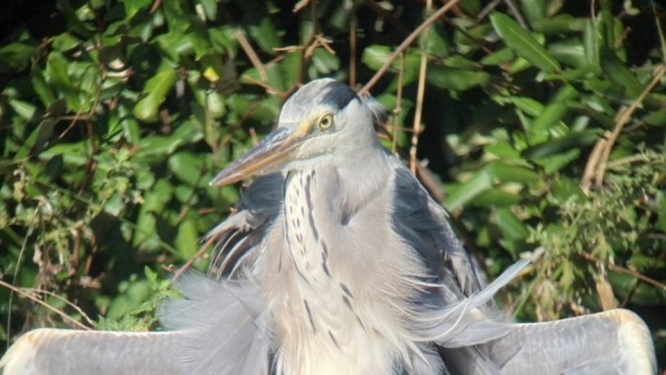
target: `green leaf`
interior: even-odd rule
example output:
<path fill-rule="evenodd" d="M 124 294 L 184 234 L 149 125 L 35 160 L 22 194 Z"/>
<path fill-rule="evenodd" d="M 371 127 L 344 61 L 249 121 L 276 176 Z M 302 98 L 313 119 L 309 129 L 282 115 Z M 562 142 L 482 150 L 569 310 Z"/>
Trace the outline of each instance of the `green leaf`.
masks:
<path fill-rule="evenodd" d="M 147 122 L 153 122 L 157 120 L 157 116 L 160 105 L 165 101 L 167 95 L 177 80 L 177 76 L 175 70 L 164 63 L 155 76 L 148 80 L 143 90 L 143 98 L 135 105 L 133 112 L 134 116 L 140 120 Z"/>
<path fill-rule="evenodd" d="M 442 58 L 449 56 L 450 52 L 450 47 L 447 39 L 442 35 L 446 35 L 446 31 L 442 28 L 435 24 L 430 30 L 427 36 L 427 44 L 425 48 L 428 54 Z M 425 36 L 426 34 L 421 35 Z"/>
<path fill-rule="evenodd" d="M 489 81 L 491 76 L 487 73 L 482 71 L 472 71 L 442 67 L 438 66 L 434 66 L 429 69 L 428 75 L 426 77 L 428 82 L 435 86 L 455 91 L 464 91 L 477 86 L 485 86 Z"/>
<path fill-rule="evenodd" d="M 361 60 L 368 67 L 373 70 L 379 70 L 383 64 L 387 61 L 391 53 L 391 50 L 389 46 L 381 45 L 372 45 L 364 49 Z"/>
<path fill-rule="evenodd" d="M 69 33 L 63 33 L 53 38 L 52 43 L 53 49 L 57 51 L 66 52 L 73 49 L 77 47 L 83 42 L 79 39 Z"/>
<path fill-rule="evenodd" d="M 550 186 L 551 188 L 551 193 L 553 197 L 558 203 L 563 204 L 568 201 L 572 199 L 577 200 L 585 200 L 586 196 L 580 188 L 578 184 L 568 177 L 561 176 L 553 179 Z"/>
<path fill-rule="evenodd" d="M 185 219 L 178 227 L 178 231 L 175 240 L 176 249 L 182 260 L 188 260 L 196 254 L 198 250 L 197 245 L 200 234 L 197 230 L 194 220 L 190 219 Z"/>
<path fill-rule="evenodd" d="M 317 77 L 321 74 L 325 75 L 330 74 L 339 70 L 340 68 L 340 63 L 339 58 L 335 55 L 322 48 L 323 49 L 316 49 L 312 57 L 313 68 L 318 72 Z"/>
<path fill-rule="evenodd" d="M 493 187 L 495 182 L 500 183 L 508 183 L 512 182 L 526 184 L 538 181 L 540 180 L 540 174 L 521 166 L 513 165 L 497 161 L 493 161 L 475 173 L 471 179 L 461 184 L 452 191 L 446 201 L 446 205 L 449 210 L 454 211 L 462 207 L 475 198 Z"/>
<path fill-rule="evenodd" d="M 548 50 L 553 57 L 564 64 L 577 68 L 586 66 L 588 64 L 584 46 L 578 39 L 569 39 L 549 44 Z"/>
<path fill-rule="evenodd" d="M 160 35 L 156 39 L 157 43 L 162 51 L 173 61 L 180 61 L 182 57 L 192 55 L 195 48 L 191 37 L 187 34 L 172 32 Z"/>
<path fill-rule="evenodd" d="M 643 90 L 643 87 L 636 77 L 617 56 L 613 51 L 606 47 L 602 47 L 600 54 L 601 63 L 601 67 L 611 81 L 617 85 L 624 87 L 629 98 L 635 98 L 639 96 Z"/>
<path fill-rule="evenodd" d="M 170 170 L 182 181 L 191 186 L 202 185 L 202 177 L 204 173 L 204 167 L 203 160 L 200 156 L 187 152 L 178 152 L 170 157 L 167 163 Z"/>
<path fill-rule="evenodd" d="M 510 62 L 515 59 L 515 55 L 512 49 L 508 48 L 503 48 L 499 50 L 487 55 L 481 59 L 480 63 L 484 65 L 501 65 L 506 64 Z"/>
<path fill-rule="evenodd" d="M 577 132 L 560 138 L 549 140 L 529 148 L 523 152 L 523 156 L 528 159 L 537 159 L 565 152 L 572 149 L 586 147 L 596 142 L 599 136 L 599 131 L 593 129 Z"/>
<path fill-rule="evenodd" d="M 483 192 L 489 189 L 493 186 L 492 177 L 488 171 L 484 169 L 475 174 L 473 178 L 462 184 L 454 191 L 452 191 L 445 201 L 445 205 L 449 211 L 454 212 L 466 205 L 471 200 Z"/>
<path fill-rule="evenodd" d="M 576 18 L 569 14 L 560 14 L 553 17 L 543 18 L 531 23 L 535 31 L 547 35 L 557 35 L 565 33 L 576 32 L 584 30 L 587 20 L 585 19 Z"/>
<path fill-rule="evenodd" d="M 508 143 L 506 142 L 497 142 L 499 143 L 490 144 L 485 147 L 486 152 L 490 153 L 499 157 L 505 160 L 509 159 L 520 159 L 520 152 Z"/>
<path fill-rule="evenodd" d="M 283 78 L 287 87 L 292 87 L 298 83 L 301 73 L 304 60 L 302 51 L 296 51 L 290 53 L 285 56 L 283 61 L 280 65 L 280 68 L 284 77 Z M 330 56 L 324 56 L 322 61 L 319 62 L 326 66 L 326 69 L 332 69 L 336 67 L 339 69 L 339 58 L 331 59 Z M 318 58 L 323 58 L 320 54 Z"/>
<path fill-rule="evenodd" d="M 643 117 L 643 121 L 647 124 L 653 126 L 666 126 L 666 108 L 653 112 L 652 112 Z"/>
<path fill-rule="evenodd" d="M 493 161 L 486 166 L 485 169 L 494 180 L 501 183 L 516 182 L 516 183 L 527 184 L 538 181 L 542 178 L 538 173 L 525 167 L 517 165 L 514 165 L 498 161 Z"/>
<path fill-rule="evenodd" d="M 514 240 L 523 240 L 528 237 L 529 233 L 523 221 L 522 221 L 508 208 L 501 208 L 496 210 L 496 216 L 497 224 L 503 235 L 503 237 Z"/>
<path fill-rule="evenodd" d="M 561 151 L 548 156 L 544 156 L 536 158 L 530 159 L 543 168 L 545 173 L 550 175 L 558 171 L 570 163 L 576 160 L 580 157 L 581 151 L 579 148 L 567 149 L 563 147 Z"/>
<path fill-rule="evenodd" d="M 174 33 L 185 33 L 190 27 L 192 20 L 189 16 L 189 12 L 185 7 L 186 3 L 179 1 L 165 1 L 160 8 L 163 12 L 169 27 L 169 30 Z"/>
<path fill-rule="evenodd" d="M 9 104 L 12 108 L 17 114 L 19 116 L 25 121 L 32 120 L 34 116 L 37 109 L 35 105 L 29 102 L 16 99 L 10 99 Z"/>
<path fill-rule="evenodd" d="M 600 41 L 601 37 L 598 32 L 598 28 L 594 19 L 587 19 L 586 22 L 584 31 L 583 36 L 583 42 L 585 53 L 587 63 L 591 66 L 599 66 L 599 61 Z"/>
<path fill-rule="evenodd" d="M 275 28 L 274 24 L 270 18 L 266 17 L 261 20 L 258 25 L 253 25 L 249 27 L 249 33 L 263 51 L 270 54 L 274 54 L 274 48 L 281 46 L 281 41 L 278 33 Z"/>
<path fill-rule="evenodd" d="M 47 65 L 47 70 L 51 80 L 62 88 L 67 89 L 71 89 L 72 87 L 70 77 L 68 73 L 68 68 L 69 62 L 61 53 L 53 52 L 48 56 Z"/>
<path fill-rule="evenodd" d="M 574 101 L 579 95 L 578 91 L 571 85 L 564 85 L 557 93 L 550 103 L 546 106 L 541 114 L 533 121 L 532 126 L 529 130 L 538 134 L 548 131 L 552 125 L 562 120 L 569 111 L 569 106 L 568 101 Z"/>
<path fill-rule="evenodd" d="M 32 68 L 31 75 L 31 80 L 35 91 L 39 97 L 45 107 L 51 106 L 56 99 L 55 95 L 47 83 L 43 75 L 43 71 L 35 64 Z"/>
<path fill-rule="evenodd" d="M 136 16 L 140 11 L 148 9 L 154 3 L 150 0 L 122 0 L 123 5 L 125 9 L 126 19 L 130 20 Z"/>
<path fill-rule="evenodd" d="M 18 42 L 16 43 L 12 43 L 1 48 L 0 49 L 0 73 L 18 72 L 28 67 L 32 58 L 37 51 L 37 47 L 26 43 Z"/>
<path fill-rule="evenodd" d="M 524 29 L 508 16 L 500 13 L 493 13 L 490 17 L 492 25 L 500 37 L 504 40 L 508 47 L 512 48 L 516 54 L 524 58 L 532 64 L 545 72 L 554 72 L 560 70 L 560 65 L 532 35 Z"/>
<path fill-rule="evenodd" d="M 86 165 L 89 160 L 89 146 L 84 142 L 79 142 L 75 143 L 63 143 L 57 144 L 43 151 L 39 155 L 40 159 L 49 159 L 53 157 L 62 157 L 65 165 L 68 166 L 81 167 Z"/>
<path fill-rule="evenodd" d="M 510 103 L 514 104 L 518 109 L 524 112 L 529 116 L 538 117 L 544 110 L 544 105 L 539 102 L 538 101 L 528 97 L 508 97 L 503 99 Z"/>
<path fill-rule="evenodd" d="M 482 192 L 469 201 L 469 205 L 492 207 L 512 207 L 518 204 L 523 200 L 520 194 L 499 190 L 501 189 L 489 189 Z"/>
<path fill-rule="evenodd" d="M 135 246 L 145 251 L 157 251 L 163 249 L 157 230 L 157 217 L 162 214 L 167 203 L 170 201 L 173 194 L 173 187 L 169 182 L 164 179 L 159 179 L 153 189 L 146 192 L 143 203 L 139 211 L 132 243 Z"/>
<path fill-rule="evenodd" d="M 217 1 L 215 0 L 202 0 L 200 1 L 201 7 L 202 7 L 207 20 L 215 20 L 217 13 L 218 9 L 217 8 Z"/>
<path fill-rule="evenodd" d="M 547 13 L 548 7 L 550 1 L 542 0 L 521 0 L 520 3 L 522 11 L 525 16 L 531 25 L 533 25 L 539 21 L 547 17 Z"/>
<path fill-rule="evenodd" d="M 459 3 L 462 9 L 468 13 L 469 14 L 477 14 L 481 9 L 481 0 L 460 0 Z"/>

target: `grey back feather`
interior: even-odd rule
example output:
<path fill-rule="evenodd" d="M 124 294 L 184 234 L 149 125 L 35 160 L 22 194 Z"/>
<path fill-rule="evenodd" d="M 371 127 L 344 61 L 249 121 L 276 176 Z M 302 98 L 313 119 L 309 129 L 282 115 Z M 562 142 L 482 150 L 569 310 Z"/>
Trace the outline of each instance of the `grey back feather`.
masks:
<path fill-rule="evenodd" d="M 450 303 L 477 292 L 484 286 L 484 280 L 478 275 L 482 274 L 469 252 L 465 249 L 448 222 L 448 216 L 443 208 L 433 201 L 424 188 L 407 168 L 396 168 L 395 175 L 394 207 L 392 221 L 393 228 L 422 258 L 432 274 L 440 277 L 439 284 L 446 278 L 445 284 L 459 287 L 448 290 L 449 296 L 445 296 L 446 302 Z"/>

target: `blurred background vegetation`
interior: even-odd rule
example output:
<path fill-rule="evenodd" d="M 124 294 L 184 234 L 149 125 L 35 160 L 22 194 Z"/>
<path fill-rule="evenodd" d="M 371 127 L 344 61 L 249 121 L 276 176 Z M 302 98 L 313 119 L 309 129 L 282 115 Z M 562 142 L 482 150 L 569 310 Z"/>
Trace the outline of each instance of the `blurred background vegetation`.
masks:
<path fill-rule="evenodd" d="M 272 128 L 282 103 L 300 84 L 319 77 L 333 77 L 374 94 L 393 115 L 380 131 L 387 145 L 404 156 L 434 196 L 449 209 L 458 232 L 492 278 L 525 253 L 543 253 L 537 262 L 501 296 L 500 303 L 519 320 L 550 320 L 618 307 L 630 308 L 649 322 L 663 369 L 666 340 L 666 69 L 665 8 L 650 0 L 441 0 L 437 1 L 315 0 L 288 1 L 228 0 L 59 0 L 53 1 L 5 0 L 0 18 L 0 282 L 0 352 L 20 333 L 39 326 L 92 327 L 99 329 L 155 329 L 155 308 L 170 291 L 167 280 L 180 265 L 206 271 L 208 254 L 200 250 L 202 236 L 225 217 L 239 195 L 237 186 L 214 188 L 207 186 L 213 175 L 252 146 Z"/>

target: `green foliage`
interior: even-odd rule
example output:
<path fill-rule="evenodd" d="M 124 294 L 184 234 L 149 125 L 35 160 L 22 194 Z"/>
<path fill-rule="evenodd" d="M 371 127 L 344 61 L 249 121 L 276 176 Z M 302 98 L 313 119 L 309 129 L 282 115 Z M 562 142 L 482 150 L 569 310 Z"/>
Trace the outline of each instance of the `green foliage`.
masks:
<path fill-rule="evenodd" d="M 160 278 L 158 274 L 146 267 L 145 272 L 146 279 L 139 279 L 133 275 L 129 282 L 122 281 L 118 287 L 120 295 L 113 300 L 106 316 L 100 316 L 95 328 L 100 330 L 131 331 L 146 331 L 153 327 L 157 322 L 158 309 L 167 298 L 180 298 L 180 293 L 173 289 L 171 282 Z M 140 306 L 132 308 L 138 304 Z"/>
<path fill-rule="evenodd" d="M 461 0 L 453 12 L 429 25 L 413 44 L 394 56 L 398 45 L 432 13 L 420 2 L 341 2 L 330 0 L 301 2 L 304 8 L 294 11 L 288 3 L 233 0 L 83 1 L 57 0 L 42 9 L 23 10 L 14 2 L 11 33 L 0 44 L 0 119 L 2 139 L 0 170 L 0 275 L 3 281 L 22 289 L 21 297 L 1 287 L 0 315 L 7 324 L 0 332 L 0 339 L 7 340 L 22 330 L 42 325 L 71 325 L 69 320 L 33 302 L 40 299 L 82 323 L 86 315 L 103 317 L 96 326 L 105 329 L 153 329 L 157 304 L 171 293 L 167 280 L 172 269 L 193 259 L 192 267 L 205 271 L 208 256 L 196 257 L 199 239 L 225 216 L 238 195 L 236 187 L 212 188 L 207 185 L 217 171 L 249 149 L 257 140 L 253 133 L 266 134 L 276 119 L 281 103 L 300 83 L 324 76 L 365 83 L 387 63 L 388 70 L 370 91 L 394 114 L 385 130 L 397 152 L 414 146 L 443 183 L 421 176 L 431 191 L 445 190 L 444 201 L 469 249 L 482 260 L 492 278 L 524 254 L 541 254 L 528 273 L 502 297 L 506 308 L 513 308 L 519 319 L 553 319 L 616 306 L 628 306 L 647 319 L 662 350 L 666 345 L 663 309 L 666 304 L 666 160 L 664 156 L 666 113 L 663 11 L 647 0 L 611 2 L 512 1 L 516 10 L 476 0 Z M 425 128 L 416 145 L 412 143 L 412 124 L 418 112 Z M 422 108 L 415 98 L 422 89 L 425 100 Z"/>

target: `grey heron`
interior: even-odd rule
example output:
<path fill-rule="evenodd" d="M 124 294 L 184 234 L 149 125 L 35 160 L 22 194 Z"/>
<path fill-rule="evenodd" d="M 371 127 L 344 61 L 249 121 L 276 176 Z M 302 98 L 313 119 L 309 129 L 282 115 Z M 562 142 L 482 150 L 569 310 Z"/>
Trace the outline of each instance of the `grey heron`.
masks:
<path fill-rule="evenodd" d="M 244 193 L 237 212 L 212 230 L 210 235 L 218 241 L 208 277 L 189 274 L 177 282 L 185 297 L 167 302 L 160 321 L 169 331 L 148 333 L 94 332 L 48 329 L 33 330 L 19 339 L 0 361 L 5 374 L 283 374 L 288 375 L 327 374 L 657 374 L 654 349 L 648 328 L 636 314 L 622 309 L 553 322 L 518 324 L 505 317 L 492 302 L 493 295 L 516 276 L 528 263 L 520 260 L 489 285 L 449 225 L 446 211 L 431 198 L 398 157 L 382 147 L 372 125 L 384 119 L 385 111 L 372 97 L 360 97 L 346 85 L 331 79 L 319 79 L 302 86 L 283 106 L 276 129 L 263 142 L 217 175 L 212 183 L 218 186 L 256 177 Z"/>

